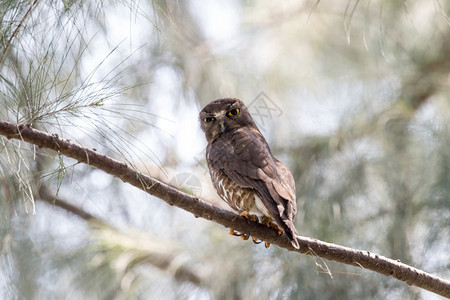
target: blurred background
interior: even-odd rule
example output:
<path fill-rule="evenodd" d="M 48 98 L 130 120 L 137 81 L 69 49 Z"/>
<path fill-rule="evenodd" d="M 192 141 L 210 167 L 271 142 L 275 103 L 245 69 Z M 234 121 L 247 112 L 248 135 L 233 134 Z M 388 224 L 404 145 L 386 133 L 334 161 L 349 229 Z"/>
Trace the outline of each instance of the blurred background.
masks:
<path fill-rule="evenodd" d="M 450 279 L 450 122 L 449 78 L 450 58 L 450 3 L 446 1 L 242 1 L 88 1 L 8 0 L 0 2 L 0 119 L 29 125 L 74 141 L 128 163 L 146 173 L 209 202 L 225 207 L 213 192 L 204 159 L 205 140 L 199 126 L 198 111 L 211 100 L 224 97 L 238 97 L 246 103 L 276 156 L 290 168 L 296 180 L 298 213 L 295 223 L 300 235 L 365 250 L 396 259 L 444 278 Z M 289 252 L 273 246 L 268 249 L 229 235 L 226 227 L 195 217 L 100 171 L 57 154 L 16 140 L 0 139 L 0 299 L 439 299 L 435 295 L 370 271 Z"/>

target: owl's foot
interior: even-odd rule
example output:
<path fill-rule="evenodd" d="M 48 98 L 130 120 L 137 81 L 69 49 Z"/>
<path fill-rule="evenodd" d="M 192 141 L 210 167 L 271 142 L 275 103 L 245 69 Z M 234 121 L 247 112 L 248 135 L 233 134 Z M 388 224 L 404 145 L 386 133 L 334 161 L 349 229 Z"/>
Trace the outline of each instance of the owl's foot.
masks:
<path fill-rule="evenodd" d="M 258 244 L 262 243 L 262 241 L 257 239 L 258 238 L 252 237 L 252 240 L 254 244 Z"/>
<path fill-rule="evenodd" d="M 270 228 L 277 230 L 279 236 L 280 235 L 284 232 L 284 231 L 278 227 L 278 225 L 272 222 L 271 218 L 264 216 L 262 219 L 261 224 L 265 225 Z M 270 247 L 270 244 L 269 245 Z"/>
<path fill-rule="evenodd" d="M 232 235 L 237 236 L 241 236 L 243 235 L 237 232 L 233 229 L 230 229 L 230 230 L 229 234 Z"/>
<path fill-rule="evenodd" d="M 271 227 L 272 222 L 271 219 L 271 218 L 264 216 L 263 218 L 262 216 L 261 224 L 268 226 L 266 227 Z"/>
<path fill-rule="evenodd" d="M 244 233 L 239 233 L 234 230 L 235 229 L 230 229 L 230 230 L 229 234 L 232 235 L 236 236 L 240 236 L 242 240 L 247 240 L 249 239 L 249 235 Z"/>
<path fill-rule="evenodd" d="M 278 233 L 280 236 L 283 232 L 274 222 L 273 224 L 271 219 L 267 217 L 263 217 L 260 223 L 270 228 L 276 229 Z M 259 222 L 258 216 L 250 214 L 247 210 L 243 212 L 239 215 L 251 221 L 255 222 Z M 248 240 L 250 236 L 249 234 L 241 233 L 239 233 L 232 229 L 231 228 L 229 234 L 232 235 L 236 236 L 240 236 L 242 240 Z M 252 238 L 252 242 L 256 244 L 259 244 L 263 242 L 262 240 L 258 240 L 257 238 L 253 237 Z M 267 242 L 265 242 L 265 248 L 269 248 L 271 244 Z"/>
<path fill-rule="evenodd" d="M 249 220 L 256 222 L 258 222 L 259 221 L 257 215 L 252 214 L 254 215 L 249 214 L 249 212 L 247 211 L 245 211 L 241 213 L 240 216 L 244 217 Z"/>

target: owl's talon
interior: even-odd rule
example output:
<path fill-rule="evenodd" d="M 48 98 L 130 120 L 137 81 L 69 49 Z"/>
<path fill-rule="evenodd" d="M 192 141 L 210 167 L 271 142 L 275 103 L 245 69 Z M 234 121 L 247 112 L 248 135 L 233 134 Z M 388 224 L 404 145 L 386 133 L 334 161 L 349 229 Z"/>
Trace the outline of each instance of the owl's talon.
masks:
<path fill-rule="evenodd" d="M 261 224 L 266 225 L 268 227 L 270 227 L 272 223 L 270 218 L 265 216 L 264 216 L 261 221 Z"/>
<path fill-rule="evenodd" d="M 243 234 L 240 234 L 234 230 L 232 229 L 231 228 L 229 234 L 235 236 L 240 236 Z"/>
<path fill-rule="evenodd" d="M 241 237 L 242 240 L 248 240 L 249 239 L 249 235 L 247 234 L 242 234 Z"/>
<path fill-rule="evenodd" d="M 261 222 L 261 224 L 266 225 L 267 227 L 275 229 L 277 231 L 278 235 L 282 235 L 282 234 L 284 231 L 278 227 L 278 225 L 272 222 L 271 218 L 264 216 Z"/>
<path fill-rule="evenodd" d="M 271 244 L 267 242 L 265 242 L 265 248 L 269 249 L 267 248 L 269 248 Z"/>
<path fill-rule="evenodd" d="M 262 241 L 257 239 L 258 238 L 252 237 L 252 241 L 254 244 L 258 244 L 262 243 Z"/>
<path fill-rule="evenodd" d="M 249 212 L 247 211 L 242 211 L 244 212 L 240 213 L 240 216 L 245 217 L 247 219 L 249 219 Z"/>
<path fill-rule="evenodd" d="M 284 230 L 283 230 L 278 227 L 279 226 L 273 223 L 272 222 L 270 227 L 276 230 L 279 236 L 283 234 Z"/>
<path fill-rule="evenodd" d="M 255 222 L 259 222 L 258 216 L 254 214 L 253 215 L 248 212 L 249 211 L 245 211 L 240 214 L 240 216 L 241 216 L 247 219 Z"/>

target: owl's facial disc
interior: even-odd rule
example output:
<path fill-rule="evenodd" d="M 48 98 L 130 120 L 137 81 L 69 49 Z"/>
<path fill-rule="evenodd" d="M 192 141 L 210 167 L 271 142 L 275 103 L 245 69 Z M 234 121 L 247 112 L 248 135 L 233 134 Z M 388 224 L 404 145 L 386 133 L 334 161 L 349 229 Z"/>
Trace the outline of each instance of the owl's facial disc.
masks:
<path fill-rule="evenodd" d="M 216 124 L 221 134 L 227 131 L 228 129 L 228 125 L 226 124 L 225 115 L 228 112 L 224 110 L 222 110 L 210 116 L 209 119 L 213 120 Z"/>
<path fill-rule="evenodd" d="M 212 101 L 201 110 L 200 115 L 201 127 L 205 133 L 206 138 L 208 142 L 212 142 L 217 138 L 233 130 L 248 126 L 256 127 L 257 128 L 243 102 L 234 98 L 225 98 Z"/>

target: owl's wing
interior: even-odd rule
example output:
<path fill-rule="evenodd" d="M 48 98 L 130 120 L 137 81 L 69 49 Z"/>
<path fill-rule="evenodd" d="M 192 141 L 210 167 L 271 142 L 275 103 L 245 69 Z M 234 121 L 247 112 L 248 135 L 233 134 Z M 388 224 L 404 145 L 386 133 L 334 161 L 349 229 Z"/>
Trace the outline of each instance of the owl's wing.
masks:
<path fill-rule="evenodd" d="M 297 233 L 292 221 L 296 214 L 295 185 L 291 172 L 280 162 L 273 157 L 267 144 L 264 138 L 258 130 L 246 127 L 230 132 L 220 138 L 215 140 L 209 147 L 208 156 L 208 160 L 211 167 L 217 170 L 221 170 L 237 184 L 243 187 L 252 188 L 259 197 L 269 212 L 271 218 L 285 231 L 291 240 L 294 247 L 298 248 L 298 243 L 295 237 Z"/>

